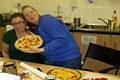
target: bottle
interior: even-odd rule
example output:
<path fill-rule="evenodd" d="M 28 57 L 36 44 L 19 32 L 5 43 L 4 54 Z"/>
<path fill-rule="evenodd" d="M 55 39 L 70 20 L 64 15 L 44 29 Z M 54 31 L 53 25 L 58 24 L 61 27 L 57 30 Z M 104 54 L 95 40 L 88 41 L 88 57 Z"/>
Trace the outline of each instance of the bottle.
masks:
<path fill-rule="evenodd" d="M 112 17 L 112 30 L 116 30 L 117 28 L 117 24 L 118 22 L 116 10 L 114 10 Z"/>

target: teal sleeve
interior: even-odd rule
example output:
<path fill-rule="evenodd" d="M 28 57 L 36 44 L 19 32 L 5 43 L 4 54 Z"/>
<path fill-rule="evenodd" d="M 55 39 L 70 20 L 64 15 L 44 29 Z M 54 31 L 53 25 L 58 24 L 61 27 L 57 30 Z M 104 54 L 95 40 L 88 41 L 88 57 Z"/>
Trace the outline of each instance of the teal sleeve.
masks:
<path fill-rule="evenodd" d="M 10 42 L 9 38 L 10 40 L 10 36 L 8 32 L 6 32 L 3 34 L 2 41 L 5 42 L 7 44 L 11 43 Z"/>

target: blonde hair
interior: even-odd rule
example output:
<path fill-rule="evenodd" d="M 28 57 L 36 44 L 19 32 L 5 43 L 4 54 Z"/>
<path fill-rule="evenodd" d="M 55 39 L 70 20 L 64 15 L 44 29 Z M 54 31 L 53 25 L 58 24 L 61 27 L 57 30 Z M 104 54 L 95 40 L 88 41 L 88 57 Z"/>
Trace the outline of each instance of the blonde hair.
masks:
<path fill-rule="evenodd" d="M 24 5 L 21 10 L 21 11 L 23 14 L 23 10 L 27 8 L 30 8 L 37 12 L 37 10 L 33 7 L 28 5 Z"/>

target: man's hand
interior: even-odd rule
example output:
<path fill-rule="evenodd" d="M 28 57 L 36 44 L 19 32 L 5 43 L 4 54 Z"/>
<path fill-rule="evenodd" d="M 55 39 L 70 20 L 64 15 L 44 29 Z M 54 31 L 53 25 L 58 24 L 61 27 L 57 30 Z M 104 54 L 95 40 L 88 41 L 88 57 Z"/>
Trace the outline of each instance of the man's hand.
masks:
<path fill-rule="evenodd" d="M 41 53 L 45 52 L 44 48 L 32 48 L 29 50 L 20 50 L 23 52 L 32 54 Z"/>

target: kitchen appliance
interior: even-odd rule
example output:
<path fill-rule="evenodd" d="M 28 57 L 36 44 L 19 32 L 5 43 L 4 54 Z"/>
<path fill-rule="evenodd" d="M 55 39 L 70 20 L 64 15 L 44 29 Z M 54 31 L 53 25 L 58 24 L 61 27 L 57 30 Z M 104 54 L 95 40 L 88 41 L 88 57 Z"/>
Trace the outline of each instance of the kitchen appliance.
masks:
<path fill-rule="evenodd" d="M 3 21 L 7 21 L 10 20 L 11 14 L 12 13 L 3 13 L 2 15 L 3 19 L 2 17 Z"/>
<path fill-rule="evenodd" d="M 11 15 L 10 13 L 4 13 L 0 14 L 0 25 L 5 25 L 10 23 L 10 19 Z"/>

